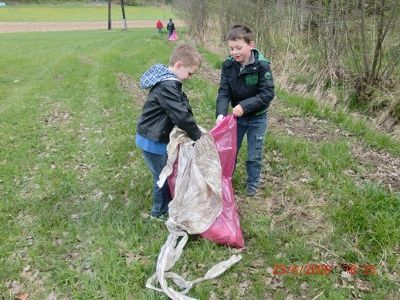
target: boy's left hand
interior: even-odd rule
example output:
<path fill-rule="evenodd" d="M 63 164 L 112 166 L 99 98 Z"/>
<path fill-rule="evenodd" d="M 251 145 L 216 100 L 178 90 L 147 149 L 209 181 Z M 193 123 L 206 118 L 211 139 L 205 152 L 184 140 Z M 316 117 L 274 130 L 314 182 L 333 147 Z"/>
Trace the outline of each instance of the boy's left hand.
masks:
<path fill-rule="evenodd" d="M 240 104 L 239 104 L 235 106 L 232 111 L 233 115 L 238 116 L 236 117 L 240 117 L 243 116 L 244 112 L 244 111 Z"/>

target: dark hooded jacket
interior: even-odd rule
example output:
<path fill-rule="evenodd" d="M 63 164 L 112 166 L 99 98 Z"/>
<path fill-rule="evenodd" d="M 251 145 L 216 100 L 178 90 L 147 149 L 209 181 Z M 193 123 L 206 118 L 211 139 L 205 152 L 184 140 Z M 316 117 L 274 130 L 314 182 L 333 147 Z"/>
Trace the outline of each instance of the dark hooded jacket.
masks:
<path fill-rule="evenodd" d="M 192 140 L 196 140 L 200 138 L 201 132 L 196 123 L 193 117 L 192 111 L 187 96 L 182 90 L 182 83 L 176 77 L 166 66 L 160 64 L 156 64 L 143 74 L 140 84 L 142 88 L 150 88 L 149 92 L 137 125 L 137 133 L 146 138 L 156 142 L 165 143 L 169 143 L 169 135 L 175 125 L 186 132 Z"/>
<path fill-rule="evenodd" d="M 219 89 L 217 99 L 216 116 L 221 115 L 226 115 L 228 111 L 229 103 L 234 107 L 239 103 L 242 107 L 245 115 L 256 115 L 267 111 L 268 107 L 274 96 L 274 84 L 271 71 L 270 64 L 258 50 L 254 49 L 252 51 L 254 58 L 254 62 L 247 65 L 242 68 L 239 62 L 235 61 L 233 57 L 229 57 L 224 63 L 222 69 Z"/>
<path fill-rule="evenodd" d="M 175 30 L 175 26 L 173 22 L 171 21 L 170 20 L 167 24 L 167 29 L 170 33 L 171 32 L 174 30 Z"/>

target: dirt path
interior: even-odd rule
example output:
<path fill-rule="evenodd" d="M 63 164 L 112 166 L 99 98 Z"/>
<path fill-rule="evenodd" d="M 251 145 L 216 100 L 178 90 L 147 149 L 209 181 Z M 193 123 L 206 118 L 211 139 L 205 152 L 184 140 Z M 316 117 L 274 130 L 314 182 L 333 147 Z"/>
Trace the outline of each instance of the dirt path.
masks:
<path fill-rule="evenodd" d="M 67 31 L 86 30 L 107 29 L 108 25 L 107 21 L 98 21 L 94 22 L 0 22 L 0 33 L 23 32 L 51 31 Z M 134 21 L 128 21 L 128 28 L 148 28 L 155 27 L 156 20 L 138 20 Z M 122 21 L 112 21 L 112 29 L 121 29 Z M 181 20 L 173 20 L 176 26 L 183 26 L 186 24 Z"/>

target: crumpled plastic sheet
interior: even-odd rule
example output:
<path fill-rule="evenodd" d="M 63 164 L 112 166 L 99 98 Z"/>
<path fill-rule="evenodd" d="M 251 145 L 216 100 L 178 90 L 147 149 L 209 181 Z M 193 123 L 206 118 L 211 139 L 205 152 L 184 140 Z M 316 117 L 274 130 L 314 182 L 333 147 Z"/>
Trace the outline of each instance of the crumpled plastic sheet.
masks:
<path fill-rule="evenodd" d="M 189 281 L 175 273 L 170 271 L 179 259 L 188 239 L 188 233 L 195 234 L 205 232 L 221 214 L 223 207 L 221 181 L 214 178 L 222 178 L 220 156 L 215 146 L 212 136 L 201 129 L 205 134 L 194 144 L 181 129 L 175 128 L 171 133 L 167 149 L 168 153 L 168 161 L 159 178 L 158 185 L 162 186 L 167 179 L 174 171 L 174 164 L 178 171 L 174 173 L 174 182 L 175 186 L 173 190 L 174 197 L 169 206 L 169 218 L 166 225 L 170 233 L 158 256 L 156 271 L 147 281 L 146 287 L 155 290 L 162 292 L 172 299 L 179 300 L 194 299 L 186 295 L 194 285 L 205 280 L 212 279 L 218 276 L 242 259 L 241 255 L 233 255 L 228 259 L 213 266 L 203 277 Z M 182 290 L 177 291 L 167 284 L 168 277 Z M 178 165 L 174 163 L 178 159 Z"/>

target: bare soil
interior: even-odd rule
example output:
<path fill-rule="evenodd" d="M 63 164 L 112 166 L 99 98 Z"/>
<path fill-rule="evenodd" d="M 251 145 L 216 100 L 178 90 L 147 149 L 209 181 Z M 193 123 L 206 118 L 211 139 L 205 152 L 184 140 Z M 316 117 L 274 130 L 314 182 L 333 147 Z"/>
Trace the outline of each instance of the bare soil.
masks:
<path fill-rule="evenodd" d="M 51 31 L 68 31 L 85 30 L 108 29 L 108 21 L 97 21 L 95 22 L 0 22 L 0 33 L 23 32 Z M 128 28 L 148 28 L 155 27 L 156 21 L 154 20 L 136 20 L 134 21 L 127 21 Z M 113 21 L 112 24 L 112 29 L 122 29 L 122 21 Z M 175 26 L 183 26 L 186 24 L 181 20 L 174 20 Z"/>

